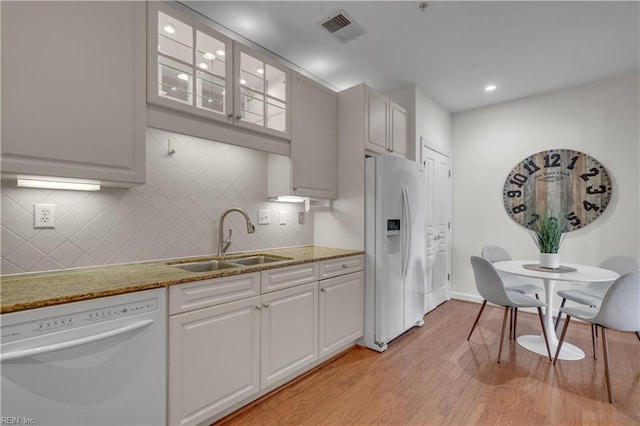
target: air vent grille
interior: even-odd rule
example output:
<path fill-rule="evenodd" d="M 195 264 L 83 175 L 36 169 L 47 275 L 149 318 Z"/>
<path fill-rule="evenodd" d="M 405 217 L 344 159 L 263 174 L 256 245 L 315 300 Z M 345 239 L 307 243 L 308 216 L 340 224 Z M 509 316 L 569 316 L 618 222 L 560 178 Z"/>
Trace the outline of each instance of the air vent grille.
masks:
<path fill-rule="evenodd" d="M 330 32 L 333 33 L 351 24 L 351 21 L 342 14 L 339 14 L 334 17 L 323 23 L 322 22 L 322 26 Z"/>
<path fill-rule="evenodd" d="M 329 17 L 320 22 L 319 25 L 329 32 L 334 37 L 344 43 L 345 42 L 352 40 L 366 33 L 366 31 L 351 17 L 347 14 L 344 10 L 340 9 Z"/>

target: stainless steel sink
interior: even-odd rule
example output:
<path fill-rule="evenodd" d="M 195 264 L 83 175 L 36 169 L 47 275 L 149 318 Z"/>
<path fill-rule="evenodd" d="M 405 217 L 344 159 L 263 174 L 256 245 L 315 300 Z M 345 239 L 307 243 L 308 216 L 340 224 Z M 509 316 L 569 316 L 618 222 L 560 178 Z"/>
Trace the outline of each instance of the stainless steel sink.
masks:
<path fill-rule="evenodd" d="M 289 258 L 272 257 L 270 256 L 259 255 L 255 256 L 249 256 L 241 258 L 235 258 L 227 259 L 227 262 L 241 265 L 243 266 L 256 265 L 287 260 L 292 260 Z"/>
<path fill-rule="evenodd" d="M 172 265 L 172 266 L 191 272 L 204 272 L 220 270 L 234 268 L 241 266 L 240 264 L 235 264 L 224 261 L 212 260 L 210 261 L 205 261 L 177 264 Z"/>

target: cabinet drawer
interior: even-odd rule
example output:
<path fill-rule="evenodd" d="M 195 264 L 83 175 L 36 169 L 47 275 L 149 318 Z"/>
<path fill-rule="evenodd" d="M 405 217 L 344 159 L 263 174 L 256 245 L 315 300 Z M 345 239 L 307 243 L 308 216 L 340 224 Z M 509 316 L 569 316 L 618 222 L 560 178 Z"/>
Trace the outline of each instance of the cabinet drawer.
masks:
<path fill-rule="evenodd" d="M 364 255 L 359 255 L 357 256 L 351 256 L 335 259 L 324 261 L 320 263 L 320 279 L 324 279 L 349 273 L 360 271 L 364 269 Z"/>
<path fill-rule="evenodd" d="M 307 263 L 293 266 L 261 271 L 261 292 L 266 293 L 318 280 L 318 263 Z"/>
<path fill-rule="evenodd" d="M 258 295 L 260 294 L 260 272 L 254 272 L 256 273 L 244 274 L 228 277 L 198 281 L 190 283 L 174 285 L 169 287 L 169 314 L 171 315 L 192 310 L 215 305 Z"/>

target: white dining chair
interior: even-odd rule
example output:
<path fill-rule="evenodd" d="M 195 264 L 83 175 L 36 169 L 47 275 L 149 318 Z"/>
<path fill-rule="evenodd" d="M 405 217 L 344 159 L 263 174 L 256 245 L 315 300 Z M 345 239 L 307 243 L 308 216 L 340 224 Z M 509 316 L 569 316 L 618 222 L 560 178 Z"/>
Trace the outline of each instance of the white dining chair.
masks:
<path fill-rule="evenodd" d="M 507 291 L 512 291 L 523 294 L 534 294 L 537 300 L 542 292 L 544 288 L 528 282 L 526 278 L 511 274 L 497 272 L 501 277 Z M 495 245 L 487 245 L 482 248 L 481 252 L 481 256 L 493 263 L 500 261 L 505 261 L 512 260 L 510 253 L 503 247 Z M 517 308 L 511 311 L 509 336 L 515 338 L 517 322 L 517 315 L 518 311 Z"/>
<path fill-rule="evenodd" d="M 564 341 L 568 326 L 572 317 L 601 328 L 602 332 L 605 373 L 609 402 L 612 402 L 609 359 L 607 330 L 612 329 L 623 331 L 640 331 L 640 272 L 636 271 L 622 275 L 612 283 L 603 298 L 599 307 L 582 306 L 574 307 L 564 307 L 560 309 L 565 314 L 566 318 L 554 358 L 553 364 L 556 365 L 561 348 Z"/>
<path fill-rule="evenodd" d="M 542 309 L 547 304 L 543 301 L 517 292 L 506 291 L 502 279 L 489 260 L 478 256 L 471 256 L 471 263 L 478 291 L 484 300 L 467 339 L 469 340 L 478 322 L 487 302 L 504 307 L 504 312 L 501 332 L 497 362 L 500 363 L 503 342 L 506 323 L 509 313 L 512 309 L 521 308 L 537 308 L 545 342 L 550 361 L 551 357 L 546 331 L 543 324 Z"/>
<path fill-rule="evenodd" d="M 611 283 L 591 283 L 584 287 L 575 289 L 560 290 L 556 293 L 562 298 L 560 309 L 565 306 L 567 300 L 578 303 L 582 305 L 595 307 L 600 305 L 605 294 Z M 601 262 L 600 267 L 614 271 L 621 275 L 626 273 L 640 270 L 640 264 L 637 258 L 626 256 L 612 256 Z M 555 324 L 555 328 L 557 331 L 562 314 L 559 310 Z M 595 352 L 595 327 L 592 331 L 593 336 L 594 358 L 596 357 Z M 640 333 L 636 332 L 636 336 L 640 339 Z"/>

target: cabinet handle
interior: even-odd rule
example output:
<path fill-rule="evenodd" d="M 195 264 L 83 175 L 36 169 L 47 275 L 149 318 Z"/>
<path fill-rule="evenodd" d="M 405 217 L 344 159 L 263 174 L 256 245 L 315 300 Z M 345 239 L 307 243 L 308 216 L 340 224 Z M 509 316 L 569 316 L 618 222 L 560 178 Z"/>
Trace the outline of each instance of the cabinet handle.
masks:
<path fill-rule="evenodd" d="M 231 120 L 232 118 L 233 120 L 233 115 L 232 113 L 227 115 L 227 119 Z"/>
<path fill-rule="evenodd" d="M 342 268 L 346 269 L 347 267 L 348 269 L 348 265 L 346 264 L 342 264 Z"/>
<path fill-rule="evenodd" d="M 268 303 L 266 303 L 264 304 L 263 305 L 264 308 L 269 308 L 270 306 L 270 304 Z"/>
<path fill-rule="evenodd" d="M 297 190 L 299 188 L 297 186 L 293 186 L 293 190 Z"/>
<path fill-rule="evenodd" d="M 237 120 L 241 120 L 242 118 L 242 116 L 241 115 L 237 115 L 236 118 Z"/>
<path fill-rule="evenodd" d="M 257 305 L 256 304 L 255 309 L 261 310 L 262 308 L 262 306 L 261 305 Z"/>
<path fill-rule="evenodd" d="M 325 292 L 326 293 L 327 292 L 326 288 L 321 288 L 320 290 L 321 292 Z"/>

